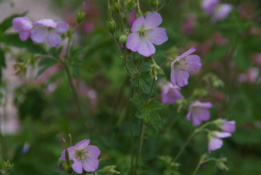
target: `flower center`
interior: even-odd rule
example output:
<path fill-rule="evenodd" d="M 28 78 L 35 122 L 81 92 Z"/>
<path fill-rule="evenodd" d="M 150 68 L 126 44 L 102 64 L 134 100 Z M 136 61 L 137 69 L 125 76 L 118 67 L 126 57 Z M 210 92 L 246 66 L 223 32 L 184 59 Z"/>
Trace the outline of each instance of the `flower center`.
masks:
<path fill-rule="evenodd" d="M 142 37 L 148 39 L 150 38 L 146 35 L 147 33 L 148 32 L 152 30 L 150 29 L 145 29 L 143 25 L 142 25 L 140 29 L 139 31 L 138 29 L 138 32 L 141 39 Z"/>
<path fill-rule="evenodd" d="M 87 155 L 88 151 L 86 151 L 83 149 L 79 150 L 76 150 L 75 152 L 75 156 L 77 160 L 86 160 L 87 159 Z"/>

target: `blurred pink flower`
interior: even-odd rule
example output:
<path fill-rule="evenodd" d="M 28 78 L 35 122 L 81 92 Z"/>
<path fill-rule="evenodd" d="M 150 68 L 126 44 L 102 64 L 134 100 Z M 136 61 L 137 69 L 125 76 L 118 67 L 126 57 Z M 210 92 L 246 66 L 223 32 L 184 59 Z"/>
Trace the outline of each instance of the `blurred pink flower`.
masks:
<path fill-rule="evenodd" d="M 212 17 L 212 21 L 214 22 L 226 19 L 231 11 L 232 9 L 232 5 L 228 4 L 220 4 L 218 5 L 217 5 L 215 9 Z"/>
<path fill-rule="evenodd" d="M 202 0 L 201 6 L 204 11 L 209 14 L 212 14 L 214 11 L 216 7 L 219 3 L 220 0 Z"/>
<path fill-rule="evenodd" d="M 257 80 L 259 73 L 259 69 L 257 68 L 251 68 L 246 72 L 248 73 L 241 73 L 238 78 L 239 81 L 242 82 L 255 83 Z"/>
<path fill-rule="evenodd" d="M 130 11 L 130 13 L 129 17 L 130 15 L 129 20 L 129 24 L 131 28 L 133 24 L 136 19 L 136 12 L 134 9 L 131 13 Z"/>
<path fill-rule="evenodd" d="M 182 22 L 182 28 L 183 32 L 187 33 L 188 34 L 192 34 L 194 32 L 194 28 L 196 21 L 195 15 L 193 13 L 189 13 L 185 21 Z"/>
<path fill-rule="evenodd" d="M 69 27 L 69 25 L 65 22 L 61 21 L 55 22 L 54 20 L 50 19 L 42 19 L 44 20 L 34 21 L 33 23 L 34 27 L 31 32 L 31 38 L 34 42 L 39 43 L 43 43 L 46 39 L 48 44 L 49 45 L 53 47 L 56 47 L 60 45 L 62 41 L 60 34 L 66 33 L 68 31 Z"/>
<path fill-rule="evenodd" d="M 190 105 L 188 115 L 187 113 L 186 119 L 190 121 L 192 118 L 193 125 L 196 126 L 200 125 L 202 121 L 206 121 L 209 120 L 210 117 L 209 108 L 213 107 L 211 106 L 213 105 L 209 102 L 202 103 L 199 101 L 195 102 L 194 104 Z"/>
<path fill-rule="evenodd" d="M 259 54 L 254 54 L 252 57 L 252 59 L 253 63 L 254 63 L 259 66 L 261 66 L 261 53 L 257 53 Z"/>

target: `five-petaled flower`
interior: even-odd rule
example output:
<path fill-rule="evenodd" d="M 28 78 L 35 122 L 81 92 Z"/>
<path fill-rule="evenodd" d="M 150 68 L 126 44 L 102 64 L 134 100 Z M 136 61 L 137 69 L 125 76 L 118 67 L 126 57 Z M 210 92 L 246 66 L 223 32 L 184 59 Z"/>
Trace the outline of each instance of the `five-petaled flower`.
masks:
<path fill-rule="evenodd" d="M 31 32 L 31 38 L 34 42 L 39 43 L 43 43 L 46 39 L 48 44 L 49 45 L 53 47 L 56 47 L 60 45 L 62 41 L 60 34 L 66 33 L 68 31 L 69 27 L 69 26 L 66 22 L 60 21 L 57 22 L 51 19 L 42 19 L 44 20 L 34 21 L 33 23 L 34 27 Z"/>
<path fill-rule="evenodd" d="M 181 87 L 188 85 L 189 71 L 196 71 L 201 67 L 201 63 L 200 58 L 198 55 L 189 55 L 196 51 L 196 49 L 192 47 L 191 49 L 181 55 L 176 59 L 172 62 L 171 69 L 171 81 L 174 86 L 177 85 Z"/>
<path fill-rule="evenodd" d="M 196 126 L 200 125 L 202 121 L 206 121 L 209 120 L 210 116 L 209 110 L 208 109 L 212 107 L 212 104 L 210 102 L 202 103 L 199 101 L 195 102 L 195 103 L 190 105 L 189 111 L 186 117 L 186 119 L 190 121 L 192 117 L 192 119 L 193 125 Z"/>
<path fill-rule="evenodd" d="M 167 103 L 171 104 L 175 103 L 177 99 L 179 99 L 183 97 L 180 91 L 180 88 L 178 86 L 174 86 L 170 83 L 169 83 L 165 85 L 164 86 L 161 94 L 162 102 L 163 103 Z"/>
<path fill-rule="evenodd" d="M 31 35 L 31 31 L 33 27 L 32 23 L 28 17 L 17 17 L 13 19 L 12 24 L 14 28 L 18 31 L 19 31 L 19 36 L 22 41 L 23 41 L 27 40 L 30 36 Z"/>
<path fill-rule="evenodd" d="M 160 45 L 167 41 L 168 39 L 165 28 L 158 27 L 162 22 L 162 20 L 161 15 L 155 12 L 148 14 L 144 20 L 144 17 L 140 17 L 135 20 L 132 26 L 131 31 L 132 33 L 128 35 L 127 42 L 127 48 L 134 52 L 137 52 L 142 55 L 148 57 L 156 52 L 155 47 L 153 44 L 158 45 Z"/>
<path fill-rule="evenodd" d="M 221 148 L 223 144 L 223 142 L 221 138 L 223 138 L 230 137 L 231 135 L 231 133 L 226 132 L 212 131 L 210 132 L 209 133 L 208 138 L 209 142 L 208 143 L 208 149 L 209 153 L 214 150 Z"/>
<path fill-rule="evenodd" d="M 73 160 L 72 169 L 77 173 L 81 175 L 84 169 L 87 172 L 93 172 L 98 168 L 99 162 L 98 158 L 100 154 L 100 150 L 97 146 L 91 145 L 89 145 L 90 140 L 86 140 L 86 139 L 79 142 L 74 146 L 72 146 L 68 148 L 69 160 Z M 65 151 L 64 149 L 61 155 L 61 159 L 66 162 L 66 158 Z"/>

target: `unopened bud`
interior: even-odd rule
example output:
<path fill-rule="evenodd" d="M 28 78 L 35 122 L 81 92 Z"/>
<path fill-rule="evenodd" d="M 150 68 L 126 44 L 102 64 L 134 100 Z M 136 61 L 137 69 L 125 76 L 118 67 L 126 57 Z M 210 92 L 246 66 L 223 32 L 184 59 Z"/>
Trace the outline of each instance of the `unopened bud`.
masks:
<path fill-rule="evenodd" d="M 214 88 L 223 88 L 224 86 L 224 84 L 222 80 L 218 79 L 217 79 L 213 81 L 213 84 Z"/>
<path fill-rule="evenodd" d="M 125 45 L 127 40 L 127 36 L 124 34 L 122 35 L 121 35 L 119 39 L 119 43 L 124 44 Z"/>
<path fill-rule="evenodd" d="M 115 20 L 111 19 L 113 20 L 108 21 L 107 24 L 107 25 L 109 32 L 113 34 L 115 32 L 116 28 L 116 24 Z"/>
<path fill-rule="evenodd" d="M 209 93 L 207 90 L 199 88 L 195 88 L 197 89 L 194 89 L 193 93 L 193 97 L 197 98 L 202 97 L 206 97 Z"/>
<path fill-rule="evenodd" d="M 85 12 L 84 12 L 80 10 L 80 11 L 77 12 L 76 19 L 78 24 L 82 22 L 84 20 L 85 16 Z"/>
<path fill-rule="evenodd" d="M 12 162 L 11 164 L 9 160 L 8 160 L 4 162 L 3 163 L 3 170 L 4 168 L 5 172 L 10 172 L 8 171 L 12 170 L 13 166 Z"/>
<path fill-rule="evenodd" d="M 154 61 L 154 65 L 153 63 L 150 67 L 150 74 L 153 79 L 157 80 L 157 74 L 164 74 L 164 73 L 160 66 L 158 66 Z"/>
<path fill-rule="evenodd" d="M 125 3 L 125 8 L 129 11 L 131 11 L 135 9 L 137 5 L 136 0 L 126 0 Z"/>
<path fill-rule="evenodd" d="M 106 174 L 111 175 L 115 174 L 119 174 L 121 173 L 115 170 L 116 166 L 114 165 L 110 165 L 112 166 L 107 166 L 102 169 L 102 171 Z"/>
<path fill-rule="evenodd" d="M 224 170 L 228 171 L 229 170 L 227 166 L 226 166 L 224 162 L 228 161 L 227 160 L 226 158 L 222 158 L 216 161 L 216 165 L 220 170 Z"/>

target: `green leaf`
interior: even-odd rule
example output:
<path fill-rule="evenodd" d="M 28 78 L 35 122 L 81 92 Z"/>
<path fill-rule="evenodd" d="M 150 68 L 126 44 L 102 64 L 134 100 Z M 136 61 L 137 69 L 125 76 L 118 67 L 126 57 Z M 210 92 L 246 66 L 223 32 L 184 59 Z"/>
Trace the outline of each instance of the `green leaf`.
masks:
<path fill-rule="evenodd" d="M 0 24 L 0 33 L 3 33 L 12 26 L 12 24 L 13 18 L 21 16 L 25 16 L 27 12 L 26 12 L 19 14 L 15 14 L 11 16 L 10 16 L 2 21 Z"/>
<path fill-rule="evenodd" d="M 1 43 L 12 46 L 20 48 L 23 48 L 32 53 L 41 54 L 45 54 L 46 52 L 45 50 L 38 45 L 34 43 L 30 40 L 24 41 L 24 42 L 20 40 L 18 34 L 6 34 L 0 33 L 0 43 Z"/>
<path fill-rule="evenodd" d="M 159 114 L 153 112 L 153 113 L 150 114 L 149 118 L 151 126 L 152 126 L 156 133 L 160 133 L 159 132 L 161 128 L 161 118 Z"/>
<path fill-rule="evenodd" d="M 136 115 L 138 118 L 143 119 L 151 116 L 153 112 L 154 113 L 156 111 L 161 109 L 163 105 L 160 103 L 154 100 L 151 100 L 147 103 L 140 102 L 139 107 L 140 105 L 140 107 L 137 114 Z"/>
<path fill-rule="evenodd" d="M 149 94 L 151 90 L 151 88 L 153 81 L 150 74 L 150 71 L 144 71 L 146 72 L 141 72 L 140 74 L 139 81 L 139 85 L 141 89 L 145 94 Z M 134 87 L 138 87 L 138 80 L 135 76 L 135 79 L 134 77 L 132 83 Z M 152 89 L 152 94 L 154 94 L 154 90 L 155 88 Z"/>

